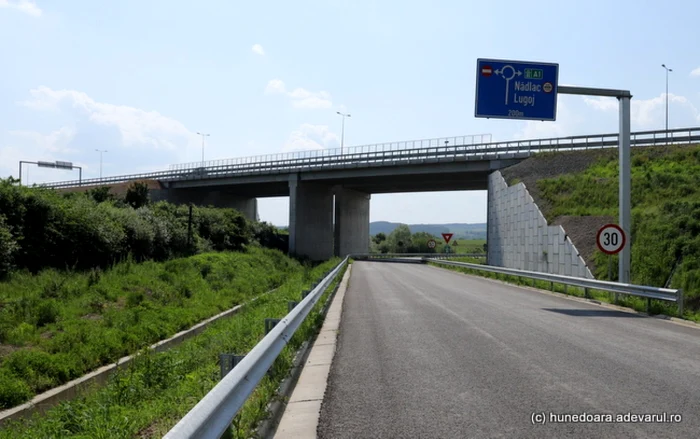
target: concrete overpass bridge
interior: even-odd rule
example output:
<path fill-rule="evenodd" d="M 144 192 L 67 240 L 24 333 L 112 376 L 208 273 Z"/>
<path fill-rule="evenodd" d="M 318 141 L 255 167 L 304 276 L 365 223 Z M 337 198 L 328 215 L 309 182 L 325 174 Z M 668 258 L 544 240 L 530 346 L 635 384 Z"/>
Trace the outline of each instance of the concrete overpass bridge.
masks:
<path fill-rule="evenodd" d="M 371 194 L 406 192 L 473 190 L 491 190 L 489 176 L 499 170 L 517 163 L 538 152 L 608 148 L 618 146 L 618 134 L 600 134 L 596 135 L 498 142 L 491 142 L 487 135 L 453 137 L 346 148 L 342 155 L 339 150 L 308 151 L 175 165 L 165 171 L 44 184 L 54 188 L 86 188 L 146 179 L 159 181 L 161 189 L 152 191 L 153 200 L 237 208 L 250 218 L 257 218 L 257 198 L 290 196 L 289 239 L 290 253 L 320 260 L 336 255 L 367 252 L 369 244 L 369 206 Z M 700 142 L 700 128 L 632 133 L 632 146 L 674 143 Z"/>

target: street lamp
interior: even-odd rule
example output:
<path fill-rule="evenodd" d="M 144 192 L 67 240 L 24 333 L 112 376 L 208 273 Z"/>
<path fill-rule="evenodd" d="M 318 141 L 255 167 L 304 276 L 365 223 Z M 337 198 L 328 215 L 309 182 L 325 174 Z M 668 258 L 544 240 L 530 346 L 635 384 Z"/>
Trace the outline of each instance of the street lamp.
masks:
<path fill-rule="evenodd" d="M 666 135 L 668 138 L 668 128 L 669 130 L 668 123 L 668 76 L 669 72 L 672 72 L 673 70 L 669 68 L 664 64 L 662 64 L 662 66 L 666 71 L 666 114 L 665 123 Z"/>
<path fill-rule="evenodd" d="M 106 150 L 102 150 L 96 149 L 94 150 L 100 153 L 100 174 L 99 172 L 100 180 L 102 177 L 102 173 L 103 157 L 103 153 L 109 152 Z"/>
<path fill-rule="evenodd" d="M 211 136 L 208 134 L 197 132 L 198 135 L 202 136 L 202 163 L 204 163 L 204 151 L 205 137 Z"/>
<path fill-rule="evenodd" d="M 351 115 L 349 114 L 344 114 L 338 111 L 337 110 L 337 114 L 340 115 L 341 115 L 342 119 L 341 138 L 341 155 L 343 154 L 344 136 L 344 122 L 346 117 L 351 117 Z"/>

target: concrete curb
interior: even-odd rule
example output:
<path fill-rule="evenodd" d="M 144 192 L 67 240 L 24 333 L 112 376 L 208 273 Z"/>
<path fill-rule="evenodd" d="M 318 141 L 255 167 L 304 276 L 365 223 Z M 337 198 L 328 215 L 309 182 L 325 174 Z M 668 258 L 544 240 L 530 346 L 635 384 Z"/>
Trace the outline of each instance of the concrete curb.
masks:
<path fill-rule="evenodd" d="M 448 270 L 458 274 L 473 277 L 510 286 L 514 286 L 520 288 L 573 301 L 597 305 L 606 308 L 622 312 L 639 315 L 666 321 L 691 328 L 700 329 L 700 323 L 665 315 L 652 315 L 629 308 L 601 301 L 594 299 L 590 299 L 542 289 L 524 285 L 520 285 L 496 279 L 465 273 L 455 270 Z M 448 269 L 438 266 L 429 264 L 427 265 L 437 269 L 446 270 Z"/>
<path fill-rule="evenodd" d="M 281 419 L 273 435 L 268 435 L 267 438 L 282 439 L 293 439 L 316 438 L 316 432 L 331 366 L 335 353 L 344 297 L 348 286 L 352 265 L 349 265 L 336 294 L 329 308 L 321 330 L 314 342 L 309 354 L 301 369 L 301 374 L 290 396 L 285 405 Z"/>
<path fill-rule="evenodd" d="M 15 407 L 0 412 L 0 426 L 7 421 L 27 418 L 36 413 L 43 413 L 62 402 L 73 399 L 95 386 L 104 386 L 111 374 L 128 365 L 139 354 L 133 354 L 119 359 L 116 363 L 104 366 L 79 378 L 35 396 L 31 401 Z M 209 325 L 223 318 L 234 316 L 244 307 L 275 291 L 275 289 L 254 298 L 250 301 L 220 313 L 201 322 L 186 330 L 182 331 L 167 339 L 157 342 L 148 348 L 157 353 L 166 351 L 178 345 L 184 341 L 203 332 Z"/>

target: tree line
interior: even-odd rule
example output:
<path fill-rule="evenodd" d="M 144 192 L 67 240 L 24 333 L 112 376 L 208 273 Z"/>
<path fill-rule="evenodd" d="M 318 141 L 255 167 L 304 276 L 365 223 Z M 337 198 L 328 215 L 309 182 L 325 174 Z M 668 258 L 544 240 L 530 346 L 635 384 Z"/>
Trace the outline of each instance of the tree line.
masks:
<path fill-rule="evenodd" d="M 63 193 L 47 188 L 18 186 L 18 179 L 0 179 L 0 277 L 4 277 L 13 270 L 24 269 L 35 272 L 48 267 L 79 270 L 108 266 L 129 256 L 138 261 L 150 259 L 161 260 L 209 251 L 240 250 L 252 244 L 287 251 L 287 236 L 268 223 L 249 221 L 235 209 L 176 205 L 166 202 L 150 203 L 148 186 L 140 181 L 132 183 L 123 197 L 114 196 L 106 186 L 81 192 Z"/>

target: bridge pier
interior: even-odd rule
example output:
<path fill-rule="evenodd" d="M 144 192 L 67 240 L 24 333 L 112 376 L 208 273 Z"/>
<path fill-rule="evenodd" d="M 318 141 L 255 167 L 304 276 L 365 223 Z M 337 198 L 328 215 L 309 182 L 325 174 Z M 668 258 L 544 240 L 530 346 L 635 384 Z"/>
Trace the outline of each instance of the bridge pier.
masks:
<path fill-rule="evenodd" d="M 238 211 L 249 220 L 256 221 L 259 219 L 257 202 L 256 198 L 246 197 L 231 193 L 219 190 L 197 189 L 162 189 L 150 191 L 151 200 L 155 202 L 160 201 L 166 201 L 176 204 L 192 204 L 205 207 L 210 205 L 219 208 L 232 208 Z"/>
<path fill-rule="evenodd" d="M 333 215 L 333 191 L 331 186 L 299 181 L 297 174 L 290 176 L 289 185 L 290 198 L 289 203 L 289 254 L 305 257 L 315 261 L 327 260 L 333 256 L 334 244 Z"/>
<path fill-rule="evenodd" d="M 334 248 L 335 252 L 335 256 L 339 256 L 343 257 L 352 253 L 368 253 L 370 234 L 369 230 L 370 194 L 340 187 L 337 187 L 335 191 L 335 234 L 334 238 L 335 244 Z"/>

